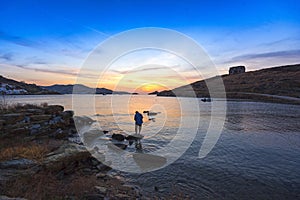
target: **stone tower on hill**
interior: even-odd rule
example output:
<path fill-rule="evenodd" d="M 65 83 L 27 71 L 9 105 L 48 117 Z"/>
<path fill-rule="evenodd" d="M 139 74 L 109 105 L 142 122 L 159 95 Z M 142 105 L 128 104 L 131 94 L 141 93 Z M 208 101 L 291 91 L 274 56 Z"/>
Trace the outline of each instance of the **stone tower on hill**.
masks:
<path fill-rule="evenodd" d="M 244 73 L 246 70 L 245 66 L 237 66 L 233 67 L 230 67 L 229 70 L 229 75 L 236 74 Z"/>

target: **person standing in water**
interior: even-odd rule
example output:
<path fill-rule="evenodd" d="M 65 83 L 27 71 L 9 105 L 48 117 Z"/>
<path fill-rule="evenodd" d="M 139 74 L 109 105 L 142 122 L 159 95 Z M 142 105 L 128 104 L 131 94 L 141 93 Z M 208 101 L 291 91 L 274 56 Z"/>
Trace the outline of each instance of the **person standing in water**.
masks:
<path fill-rule="evenodd" d="M 135 132 L 136 134 L 140 134 L 142 126 L 143 120 L 143 115 L 137 111 L 136 110 L 134 118 L 135 122 Z"/>

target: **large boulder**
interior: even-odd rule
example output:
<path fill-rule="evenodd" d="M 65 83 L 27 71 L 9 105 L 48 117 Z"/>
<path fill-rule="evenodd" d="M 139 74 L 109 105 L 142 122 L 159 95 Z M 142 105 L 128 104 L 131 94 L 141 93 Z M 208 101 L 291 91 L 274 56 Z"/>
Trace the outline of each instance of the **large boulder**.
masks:
<path fill-rule="evenodd" d="M 55 114 L 59 114 L 64 111 L 64 107 L 60 105 L 50 105 L 44 108 L 45 114 L 51 114 L 51 115 Z"/>
<path fill-rule="evenodd" d="M 49 124 L 51 128 L 64 128 L 66 126 L 65 122 L 61 116 L 56 116 L 52 118 L 49 122 Z"/>
<path fill-rule="evenodd" d="M 11 136 L 18 135 L 28 135 L 32 132 L 31 131 L 27 126 L 13 129 L 9 129 L 9 125 L 7 128 L 6 126 L 7 130 L 5 128 L 5 133 L 9 133 Z"/>
<path fill-rule="evenodd" d="M 0 195 L 0 200 L 27 200 L 24 198 L 14 197 L 10 197 L 2 195 Z"/>
<path fill-rule="evenodd" d="M 69 110 L 62 112 L 61 115 L 63 118 L 64 119 L 68 119 L 73 117 L 74 115 L 74 111 L 70 110 Z"/>
<path fill-rule="evenodd" d="M 90 118 L 91 117 L 83 116 L 74 116 L 74 122 L 78 131 L 80 132 L 86 130 L 88 130 L 94 122 L 95 122 L 97 121 Z"/>
<path fill-rule="evenodd" d="M 65 127 L 66 126 L 74 125 L 74 121 L 72 117 L 73 117 L 74 113 L 74 111 L 70 110 L 62 112 L 59 116 L 63 119 Z"/>
<path fill-rule="evenodd" d="M 125 140 L 125 136 L 121 134 L 113 134 L 112 137 L 112 139 L 119 141 L 124 141 Z"/>
<path fill-rule="evenodd" d="M 23 158 L 19 158 L 21 159 L 14 159 L 6 161 L 0 162 L 0 169 L 9 169 L 7 168 L 12 169 L 12 168 L 15 169 L 27 169 L 36 165 L 37 163 L 35 161 Z"/>
<path fill-rule="evenodd" d="M 25 116 L 25 113 L 11 113 L 7 114 L 4 114 L 0 115 L 0 120 L 4 120 L 6 124 L 14 124 L 23 120 Z"/>
<path fill-rule="evenodd" d="M 44 114 L 44 110 L 36 108 L 31 108 L 24 110 L 29 113 L 36 114 Z"/>
<path fill-rule="evenodd" d="M 51 119 L 52 115 L 49 115 L 42 114 L 38 115 L 34 115 L 30 116 L 30 121 L 36 122 L 37 121 L 47 121 Z"/>
<path fill-rule="evenodd" d="M 88 163 L 88 161 L 92 159 L 92 157 L 90 153 L 85 147 L 81 145 L 73 144 L 67 143 L 69 144 L 62 145 L 60 148 L 53 152 L 47 155 L 43 163 L 43 166 L 47 169 L 54 171 L 59 172 L 63 170 L 63 173 L 72 173 L 76 171 L 76 167 L 78 167 L 79 163 Z"/>
<path fill-rule="evenodd" d="M 88 130 L 89 131 L 83 133 L 82 136 L 83 140 L 85 145 L 89 146 L 94 142 L 95 142 L 96 139 L 104 135 L 102 131 L 98 129 L 92 129 Z"/>
<path fill-rule="evenodd" d="M 19 159 L 14 159 L 0 162 L 0 187 L 1 189 L 1 185 L 5 183 L 6 181 L 11 180 L 21 175 L 30 175 L 35 173 L 39 170 L 39 166 L 35 161 L 23 158 Z"/>

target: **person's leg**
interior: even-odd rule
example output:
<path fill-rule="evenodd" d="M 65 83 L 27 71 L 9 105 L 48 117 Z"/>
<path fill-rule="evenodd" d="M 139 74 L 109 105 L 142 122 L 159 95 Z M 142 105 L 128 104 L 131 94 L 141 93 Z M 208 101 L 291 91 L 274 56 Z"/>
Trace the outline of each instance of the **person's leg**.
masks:
<path fill-rule="evenodd" d="M 135 132 L 137 135 L 138 131 L 138 125 L 135 124 Z"/>
<path fill-rule="evenodd" d="M 140 124 L 139 129 L 139 135 L 141 132 L 142 124 L 141 126 Z"/>

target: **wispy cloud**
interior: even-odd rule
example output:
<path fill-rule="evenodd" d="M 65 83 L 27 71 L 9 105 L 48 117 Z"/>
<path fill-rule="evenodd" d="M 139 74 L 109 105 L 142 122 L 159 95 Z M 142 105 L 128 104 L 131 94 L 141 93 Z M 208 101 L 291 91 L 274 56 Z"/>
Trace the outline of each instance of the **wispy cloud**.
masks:
<path fill-rule="evenodd" d="M 22 65 L 15 65 L 16 67 L 27 70 L 31 70 L 39 72 L 44 72 L 48 73 L 61 74 L 66 75 L 77 76 L 78 74 L 78 73 L 72 70 L 63 70 L 59 69 L 57 70 L 53 69 L 53 70 L 48 69 L 44 69 L 35 67 L 30 67 Z"/>
<path fill-rule="evenodd" d="M 34 41 L 18 36 L 12 35 L 0 30 L 0 40 L 2 40 L 6 41 L 11 42 L 18 45 L 28 47 L 42 47 L 42 45 L 38 42 Z"/>
<path fill-rule="evenodd" d="M 300 58 L 300 49 L 296 49 L 298 50 L 279 51 L 269 52 L 263 53 L 251 54 L 247 54 L 234 57 L 230 60 L 224 63 L 230 63 L 235 62 L 248 60 L 252 59 L 267 58 L 284 57 L 291 57 Z"/>
<path fill-rule="evenodd" d="M 110 71 L 120 74 L 126 74 L 135 73 L 149 71 L 158 70 L 171 68 L 176 67 L 178 66 L 158 66 L 156 67 L 140 68 L 129 70 L 120 71 L 118 70 L 112 70 L 114 69 L 110 70 Z"/>
<path fill-rule="evenodd" d="M 24 47 L 30 48 L 39 51 L 39 55 L 42 52 L 47 54 L 63 56 L 79 59 L 83 59 L 92 49 L 95 44 L 91 45 L 87 42 L 84 42 L 86 38 L 83 39 L 79 37 L 71 37 L 67 38 L 65 37 L 61 38 L 57 37 L 53 38 L 50 37 L 47 41 L 39 40 L 32 40 L 25 37 L 23 37 L 8 33 L 4 31 L 0 30 L 0 40 L 8 42 L 19 46 Z"/>
<path fill-rule="evenodd" d="M 12 61 L 13 59 L 13 54 L 11 53 L 5 53 L 0 55 L 0 59 L 7 61 Z"/>

